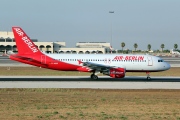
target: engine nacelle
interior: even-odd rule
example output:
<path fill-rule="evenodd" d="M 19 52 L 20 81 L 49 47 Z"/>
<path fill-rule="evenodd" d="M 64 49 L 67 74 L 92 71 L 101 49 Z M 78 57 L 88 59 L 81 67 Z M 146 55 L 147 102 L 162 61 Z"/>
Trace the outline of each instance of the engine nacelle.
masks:
<path fill-rule="evenodd" d="M 125 76 L 125 72 L 127 71 L 123 68 L 111 68 L 107 73 L 103 73 L 107 75 L 108 75 L 113 78 L 124 78 Z"/>

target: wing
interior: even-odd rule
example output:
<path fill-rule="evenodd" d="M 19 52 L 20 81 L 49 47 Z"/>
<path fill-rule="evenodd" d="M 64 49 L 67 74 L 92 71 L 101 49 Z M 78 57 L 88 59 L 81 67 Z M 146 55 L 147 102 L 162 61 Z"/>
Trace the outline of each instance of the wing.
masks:
<path fill-rule="evenodd" d="M 100 64 L 89 62 L 83 62 L 83 66 L 88 68 L 92 70 L 91 71 L 95 70 L 98 71 L 103 71 L 101 72 L 109 70 L 111 68 L 116 68 L 116 66 L 112 66 Z"/>
<path fill-rule="evenodd" d="M 20 58 L 18 59 L 29 61 L 34 62 L 40 64 L 41 64 L 41 62 L 36 60 L 29 57 L 17 56 L 16 57 L 16 58 Z"/>
<path fill-rule="evenodd" d="M 48 65 L 43 63 L 42 62 L 27 56 L 11 55 L 10 57 L 14 57 L 12 58 L 14 59 L 18 60 L 16 59 L 20 60 L 25 63 L 30 62 L 37 64 L 41 65 L 39 64 L 46 66 Z"/>

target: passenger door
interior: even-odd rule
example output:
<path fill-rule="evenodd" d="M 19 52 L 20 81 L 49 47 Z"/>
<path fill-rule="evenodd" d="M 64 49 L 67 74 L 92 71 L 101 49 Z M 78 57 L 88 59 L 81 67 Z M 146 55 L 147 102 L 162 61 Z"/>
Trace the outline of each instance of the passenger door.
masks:
<path fill-rule="evenodd" d="M 148 61 L 148 66 L 153 66 L 153 62 L 152 57 L 147 57 Z"/>

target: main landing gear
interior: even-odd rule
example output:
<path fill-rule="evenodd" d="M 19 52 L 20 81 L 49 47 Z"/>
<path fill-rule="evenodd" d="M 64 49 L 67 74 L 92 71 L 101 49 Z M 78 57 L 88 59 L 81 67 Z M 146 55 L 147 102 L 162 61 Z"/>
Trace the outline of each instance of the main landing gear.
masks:
<path fill-rule="evenodd" d="M 90 77 L 92 78 L 90 79 L 97 80 L 98 78 L 97 74 L 101 73 L 99 72 L 101 71 L 93 71 L 93 75 L 92 73 Z"/>
<path fill-rule="evenodd" d="M 147 80 L 150 80 L 151 79 L 150 74 L 150 72 L 146 72 L 147 76 Z"/>
<path fill-rule="evenodd" d="M 93 75 L 92 73 L 90 77 L 92 78 L 90 79 L 97 80 L 98 78 L 98 76 L 93 73 Z"/>

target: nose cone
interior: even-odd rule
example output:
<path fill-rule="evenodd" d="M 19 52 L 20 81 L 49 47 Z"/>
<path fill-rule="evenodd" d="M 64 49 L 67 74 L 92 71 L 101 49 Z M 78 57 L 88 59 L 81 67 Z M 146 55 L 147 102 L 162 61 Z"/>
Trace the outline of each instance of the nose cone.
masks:
<path fill-rule="evenodd" d="M 165 70 L 171 69 L 169 68 L 171 67 L 169 63 L 165 62 L 164 69 L 165 67 Z"/>

